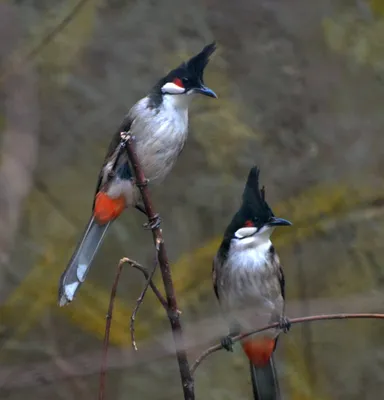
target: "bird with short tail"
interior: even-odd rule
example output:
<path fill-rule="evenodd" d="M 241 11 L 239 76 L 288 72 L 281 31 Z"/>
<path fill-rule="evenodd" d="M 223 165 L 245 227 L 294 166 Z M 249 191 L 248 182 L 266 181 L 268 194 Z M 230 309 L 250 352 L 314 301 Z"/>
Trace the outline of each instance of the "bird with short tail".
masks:
<path fill-rule="evenodd" d="M 171 71 L 157 82 L 148 95 L 137 102 L 129 111 L 112 139 L 99 175 L 90 219 L 74 253 L 60 279 L 59 286 L 59 305 L 62 306 L 72 301 L 87 275 L 93 260 L 111 224 L 125 209 L 134 207 L 144 213 L 144 208 L 140 201 L 140 194 L 132 172 L 132 167 L 124 150 L 124 141 L 128 134 L 135 138 L 135 149 L 145 176 L 150 184 L 162 182 L 171 170 L 184 147 L 188 132 L 188 108 L 193 98 L 200 94 L 208 97 L 217 98 L 216 94 L 204 84 L 203 73 L 216 46 L 212 43 L 204 47 L 201 52 Z"/>
<path fill-rule="evenodd" d="M 288 226 L 292 223 L 284 219 L 275 217 L 265 198 L 265 189 L 259 187 L 259 170 L 256 166 L 250 170 L 243 194 L 242 203 L 226 230 L 222 242 L 213 262 L 213 283 L 215 293 L 219 301 L 220 307 L 230 327 L 230 334 L 222 340 L 222 345 L 228 350 L 232 350 L 232 339 L 234 335 L 246 333 L 258 327 L 254 325 L 254 319 L 264 319 L 265 324 L 279 322 L 279 328 L 271 329 L 243 339 L 241 345 L 250 362 L 253 391 L 255 400 L 275 400 L 280 399 L 280 394 L 277 376 L 273 360 L 273 355 L 281 328 L 285 330 L 289 329 L 289 324 L 284 316 L 285 298 L 285 281 L 279 258 L 270 238 L 275 228 L 279 226 Z"/>

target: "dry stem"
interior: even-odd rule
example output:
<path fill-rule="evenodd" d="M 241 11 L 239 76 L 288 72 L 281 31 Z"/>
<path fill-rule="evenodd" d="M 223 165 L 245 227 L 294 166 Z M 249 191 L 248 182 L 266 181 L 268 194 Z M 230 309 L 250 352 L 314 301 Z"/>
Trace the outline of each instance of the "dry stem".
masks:
<path fill-rule="evenodd" d="M 136 301 L 136 304 L 131 316 L 130 321 L 130 325 L 131 341 L 133 349 L 136 351 L 138 350 L 137 348 L 135 336 L 135 319 L 139 309 L 144 299 L 146 293 L 148 289 L 152 282 L 152 279 L 156 270 L 157 262 L 157 256 L 156 254 L 154 265 L 152 270 L 149 276 L 147 277 L 146 278 L 146 282 L 142 291 L 140 295 Z M 166 303 L 165 306 L 166 308 Z"/>
<path fill-rule="evenodd" d="M 107 357 L 109 345 L 109 339 L 113 313 L 114 301 L 116 296 L 117 288 L 124 263 L 126 263 L 128 259 L 123 258 L 119 262 L 114 282 L 111 291 L 110 300 L 108 310 L 106 317 L 106 324 L 103 345 L 102 363 L 101 365 L 99 385 L 99 400 L 104 400 L 105 383 L 107 364 Z"/>
<path fill-rule="evenodd" d="M 153 275 L 154 270 L 149 274 L 147 269 L 135 261 L 125 257 L 120 260 L 118 266 L 114 282 L 112 286 L 108 311 L 106 318 L 106 323 L 103 347 L 102 364 L 101 364 L 99 388 L 99 400 L 103 400 L 105 391 L 105 381 L 107 366 L 107 357 L 109 345 L 109 341 L 113 312 L 117 289 L 123 266 L 126 263 L 141 271 L 147 280 L 145 288 L 145 292 L 149 285 L 166 311 L 168 309 L 166 300 L 165 299 L 151 279 Z M 144 297 L 145 294 L 144 290 L 140 297 Z"/>
<path fill-rule="evenodd" d="M 296 324 L 308 322 L 321 321 L 325 320 L 346 319 L 384 319 L 384 314 L 366 313 L 353 314 L 351 313 L 344 313 L 342 314 L 335 314 L 319 315 L 303 317 L 295 318 L 288 320 L 291 325 Z M 222 344 L 217 344 L 207 349 L 198 357 L 194 363 L 191 368 L 191 374 L 193 375 L 198 367 L 204 359 L 206 359 L 208 356 L 217 351 L 223 349 Z M 280 322 L 274 323 L 259 329 L 257 329 L 247 333 L 238 335 L 232 338 L 233 342 L 239 341 L 251 335 L 267 330 L 280 327 Z"/>
<path fill-rule="evenodd" d="M 179 366 L 181 381 L 185 400 L 195 400 L 194 389 L 194 382 L 191 373 L 185 349 L 183 335 L 180 320 L 180 313 L 178 309 L 168 258 L 162 235 L 161 229 L 157 226 L 152 225 L 152 233 L 154 244 L 157 250 L 157 254 L 166 296 L 167 304 L 167 312 L 171 327 L 176 349 L 176 355 Z M 132 137 L 127 133 L 122 132 L 122 137 L 124 136 L 126 140 L 126 150 L 136 178 L 136 184 L 139 188 L 150 226 L 158 217 L 154 210 L 147 185 L 147 181 L 141 168 L 134 146 Z"/>

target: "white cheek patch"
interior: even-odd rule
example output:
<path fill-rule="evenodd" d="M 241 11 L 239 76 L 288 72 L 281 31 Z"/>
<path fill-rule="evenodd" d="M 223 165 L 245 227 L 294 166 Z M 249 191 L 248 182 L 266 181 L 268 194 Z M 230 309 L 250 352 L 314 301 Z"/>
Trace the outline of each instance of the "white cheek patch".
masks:
<path fill-rule="evenodd" d="M 235 233 L 235 237 L 241 239 L 245 237 L 254 235 L 257 232 L 257 228 L 253 227 L 244 227 L 246 228 L 242 228 L 238 229 Z"/>
<path fill-rule="evenodd" d="M 164 85 L 163 85 L 161 89 L 162 93 L 175 94 L 180 94 L 185 93 L 185 89 L 171 82 L 169 82 Z"/>

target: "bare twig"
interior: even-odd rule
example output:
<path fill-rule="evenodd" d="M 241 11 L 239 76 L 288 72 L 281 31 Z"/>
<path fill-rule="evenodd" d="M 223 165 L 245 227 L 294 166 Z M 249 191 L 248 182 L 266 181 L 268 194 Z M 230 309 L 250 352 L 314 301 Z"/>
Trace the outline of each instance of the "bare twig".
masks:
<path fill-rule="evenodd" d="M 149 284 L 152 290 L 158 299 L 159 301 L 165 309 L 167 312 L 168 306 L 166 299 L 163 296 L 159 290 L 150 278 L 150 275 L 147 269 L 137 262 L 127 258 L 125 258 L 126 262 L 130 264 L 133 267 L 141 271 Z"/>
<path fill-rule="evenodd" d="M 116 296 L 117 288 L 122 270 L 123 265 L 131 260 L 126 258 L 122 258 L 119 262 L 115 278 L 111 291 L 110 300 L 108 310 L 106 317 L 106 323 L 104 339 L 103 344 L 103 351 L 101 368 L 100 372 L 99 391 L 99 400 L 103 400 L 105 391 L 105 381 L 107 365 L 107 357 L 109 345 L 109 339 L 112 320 L 113 310 L 115 298 Z"/>
<path fill-rule="evenodd" d="M 140 295 L 136 301 L 136 304 L 131 316 L 130 321 L 130 326 L 131 340 L 132 346 L 135 351 L 137 351 L 137 348 L 135 336 L 135 319 L 138 311 L 144 299 L 146 293 L 149 287 L 152 282 L 152 279 L 156 270 L 157 264 L 157 253 L 156 255 L 153 268 L 150 274 L 146 279 L 146 282 L 142 291 Z"/>
<path fill-rule="evenodd" d="M 105 386 L 105 380 L 107 365 L 107 359 L 109 344 L 110 331 L 111 327 L 114 303 L 118 285 L 122 270 L 123 264 L 128 264 L 142 272 L 146 279 L 146 285 L 138 300 L 138 304 L 141 297 L 141 302 L 149 285 L 162 305 L 167 311 L 168 306 L 166 301 L 152 280 L 156 265 L 154 267 L 150 275 L 147 269 L 137 262 L 126 257 L 124 257 L 119 262 L 114 282 L 111 291 L 110 300 L 108 310 L 106 317 L 106 323 L 103 347 L 102 363 L 100 372 L 99 395 L 100 400 L 104 400 Z M 133 344 L 134 342 L 134 334 L 131 330 L 131 337 L 133 337 Z M 137 314 L 138 307 L 137 305 L 135 310 Z M 133 349 L 137 350 L 136 345 Z"/>
<path fill-rule="evenodd" d="M 185 400 L 195 400 L 194 389 L 194 382 L 191 373 L 185 349 L 183 335 L 180 320 L 180 313 L 178 310 L 176 298 L 167 255 L 162 235 L 161 229 L 153 223 L 158 217 L 154 210 L 147 185 L 147 181 L 141 168 L 136 152 L 134 148 L 133 139 L 128 133 L 126 139 L 126 145 L 127 153 L 135 174 L 136 179 L 136 183 L 140 190 L 149 223 L 152 224 L 152 233 L 155 246 L 158 251 L 158 259 L 166 295 L 168 308 L 167 312 L 171 327 L 174 340 L 176 347 L 176 352 Z"/>
<path fill-rule="evenodd" d="M 357 314 L 353 313 L 344 313 L 342 314 L 335 314 L 319 315 L 303 317 L 295 318 L 288 320 L 291 325 L 296 324 L 310 322 L 329 320 L 344 319 L 384 319 L 384 314 L 368 313 L 361 313 Z M 202 362 L 205 359 L 210 355 L 217 351 L 223 349 L 222 344 L 217 344 L 207 349 L 198 357 L 194 363 L 191 368 L 191 374 L 193 375 L 198 367 Z M 234 343 L 254 334 L 262 332 L 271 329 L 280 327 L 280 322 L 276 322 L 259 329 L 257 329 L 247 333 L 238 335 L 232 338 Z"/>

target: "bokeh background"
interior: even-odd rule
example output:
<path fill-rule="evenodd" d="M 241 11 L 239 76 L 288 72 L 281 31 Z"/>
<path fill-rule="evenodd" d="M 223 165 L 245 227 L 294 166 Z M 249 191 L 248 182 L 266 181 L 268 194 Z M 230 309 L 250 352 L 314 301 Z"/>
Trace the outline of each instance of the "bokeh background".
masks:
<path fill-rule="evenodd" d="M 294 222 L 294 227 L 276 232 L 273 238 L 285 268 L 289 316 L 328 312 L 379 312 L 383 310 L 384 169 L 384 2 L 380 0 L 193 0 L 3 0 L 0 4 L 0 399 L 95 399 L 97 394 L 101 349 L 109 293 L 119 259 L 125 255 L 151 267 L 154 255 L 150 232 L 142 230 L 143 215 L 128 213 L 113 225 L 88 278 L 74 303 L 62 309 L 56 305 L 57 282 L 89 217 L 96 180 L 109 140 L 128 109 L 165 73 L 215 38 L 219 49 L 206 70 L 206 83 L 219 94 L 219 101 L 201 98 L 192 105 L 189 141 L 176 167 L 162 187 L 152 189 L 155 204 L 163 219 L 163 230 L 170 257 L 191 360 L 227 331 L 211 288 L 211 263 L 223 231 L 237 207 L 250 165 L 257 163 L 275 213 Z M 382 322 L 373 320 L 325 322 L 296 326 L 280 340 L 276 357 L 285 400 L 380 399 L 384 391 L 384 346 Z M 136 322 L 139 352 L 134 354 L 130 348 L 129 318 L 143 283 L 143 276 L 127 267 L 123 274 L 113 321 L 107 385 L 107 399 L 180 399 L 182 393 L 167 319 L 150 292 Z M 211 356 L 196 372 L 196 397 L 201 400 L 250 399 L 251 392 L 247 361 L 237 346 L 233 354 L 218 352 Z"/>

